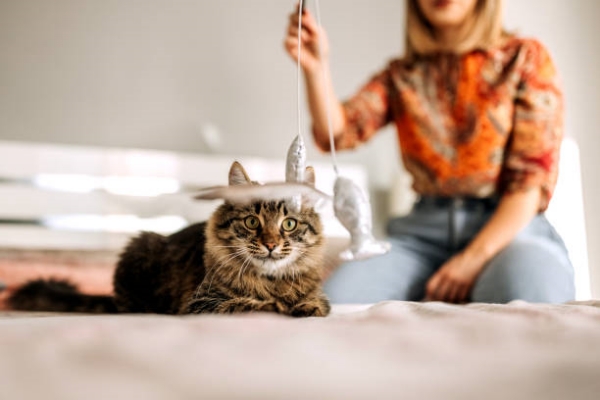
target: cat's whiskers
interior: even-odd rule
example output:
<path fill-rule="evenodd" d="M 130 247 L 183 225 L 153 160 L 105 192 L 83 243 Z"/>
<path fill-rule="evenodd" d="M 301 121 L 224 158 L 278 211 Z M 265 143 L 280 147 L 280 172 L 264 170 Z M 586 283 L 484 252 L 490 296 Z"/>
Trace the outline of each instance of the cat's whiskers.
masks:
<path fill-rule="evenodd" d="M 209 294 L 215 277 L 220 269 L 226 265 L 231 261 L 243 255 L 247 250 L 242 246 L 227 246 L 229 247 L 238 248 L 238 250 L 230 254 L 225 255 L 220 257 L 216 260 L 218 264 L 216 268 L 212 272 L 212 274 L 207 291 L 207 294 Z M 197 297 L 202 285 L 201 286 L 200 284 L 196 292 Z M 217 247 L 219 246 L 214 246 Z"/>
<path fill-rule="evenodd" d="M 285 293 L 287 294 L 291 293 L 293 290 L 295 282 L 295 269 L 293 266 L 289 269 L 291 269 L 291 274 L 292 280 L 289 288 L 287 292 Z"/>
<path fill-rule="evenodd" d="M 249 256 L 244 261 L 238 273 L 238 280 L 243 287 L 243 284 L 242 277 L 244 273 L 243 271 L 249 266 L 252 260 L 252 258 L 253 257 Z"/>
<path fill-rule="evenodd" d="M 290 271 L 290 274 L 292 278 L 292 282 L 290 286 L 290 290 L 288 290 L 288 294 L 292 289 L 295 282 L 296 276 L 297 275 L 298 277 L 298 282 L 299 286 L 301 284 L 300 275 L 300 268 L 298 267 L 298 263 L 307 252 L 306 250 L 301 249 L 297 248 L 296 251 L 297 255 L 294 261 L 296 261 L 289 267 Z"/>
<path fill-rule="evenodd" d="M 246 252 L 246 249 L 242 246 L 231 246 L 238 248 L 238 250 L 230 253 L 228 253 L 222 256 L 218 257 L 217 262 L 220 263 L 227 263 L 238 257 Z"/>

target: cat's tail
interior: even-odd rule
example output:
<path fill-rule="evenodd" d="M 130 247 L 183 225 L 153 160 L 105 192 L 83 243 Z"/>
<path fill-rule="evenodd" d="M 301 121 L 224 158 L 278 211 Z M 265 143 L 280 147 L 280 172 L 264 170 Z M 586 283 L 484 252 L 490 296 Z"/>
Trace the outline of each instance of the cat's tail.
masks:
<path fill-rule="evenodd" d="M 18 288 L 10 295 L 6 301 L 9 308 L 13 310 L 26 311 L 98 313 L 117 313 L 117 308 L 112 296 L 96 295 L 91 295 L 80 293 L 74 285 L 65 280 L 48 279 L 48 280 L 39 279 L 31 281 Z"/>

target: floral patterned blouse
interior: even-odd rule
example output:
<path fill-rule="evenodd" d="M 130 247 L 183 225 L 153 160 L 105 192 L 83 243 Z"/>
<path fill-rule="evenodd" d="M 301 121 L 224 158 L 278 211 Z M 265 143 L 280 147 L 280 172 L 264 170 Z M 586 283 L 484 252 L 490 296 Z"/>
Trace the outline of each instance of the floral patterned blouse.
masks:
<path fill-rule="evenodd" d="M 397 129 L 401 153 L 405 168 L 413 177 L 413 188 L 419 195 L 487 197 L 506 192 L 522 191 L 537 187 L 542 189 L 541 211 L 546 210 L 556 182 L 559 151 L 563 133 L 563 100 L 555 67 L 545 47 L 535 40 L 511 37 L 500 46 L 487 50 L 477 50 L 461 55 L 441 54 L 422 56 L 414 61 L 394 60 L 384 70 L 377 74 L 351 98 L 343 104 L 348 128 L 335 140 L 336 149 L 352 148 L 369 139 L 383 126 L 393 122 Z M 329 142 L 316 143 L 323 150 L 329 150 Z"/>

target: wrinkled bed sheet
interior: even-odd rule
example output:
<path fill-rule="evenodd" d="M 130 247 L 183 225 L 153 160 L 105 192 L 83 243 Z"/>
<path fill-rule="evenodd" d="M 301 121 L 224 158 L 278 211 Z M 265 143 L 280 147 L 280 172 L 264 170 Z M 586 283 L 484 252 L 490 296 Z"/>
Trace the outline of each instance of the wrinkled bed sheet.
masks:
<path fill-rule="evenodd" d="M 437 303 L 384 302 L 371 306 L 337 306 L 328 318 L 295 319 L 269 314 L 251 314 L 235 316 L 191 316 L 179 317 L 148 315 L 97 316 L 12 313 L 0 313 L 0 399 L 310 399 L 600 399 L 600 301 L 555 306 L 514 302 L 507 305 L 475 305 L 459 306 Z"/>

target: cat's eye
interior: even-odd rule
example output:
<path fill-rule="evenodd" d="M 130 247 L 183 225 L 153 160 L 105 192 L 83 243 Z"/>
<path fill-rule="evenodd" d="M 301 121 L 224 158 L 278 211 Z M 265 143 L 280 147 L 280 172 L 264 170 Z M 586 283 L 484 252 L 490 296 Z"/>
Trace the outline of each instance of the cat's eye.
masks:
<path fill-rule="evenodd" d="M 283 230 L 288 231 L 292 231 L 296 228 L 297 224 L 297 222 L 295 219 L 291 218 L 288 218 L 284 219 L 281 226 L 282 226 Z"/>
<path fill-rule="evenodd" d="M 260 223 L 257 217 L 253 216 L 249 216 L 245 218 L 244 222 L 247 228 L 254 230 L 258 228 L 260 224 Z"/>

